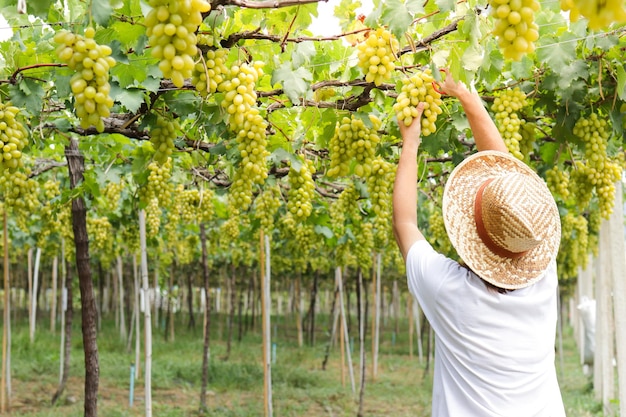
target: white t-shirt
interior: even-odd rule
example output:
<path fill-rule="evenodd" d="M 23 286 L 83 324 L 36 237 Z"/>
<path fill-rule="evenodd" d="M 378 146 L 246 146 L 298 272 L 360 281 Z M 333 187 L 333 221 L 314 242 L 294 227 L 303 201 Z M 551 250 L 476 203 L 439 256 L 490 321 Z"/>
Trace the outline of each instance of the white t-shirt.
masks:
<path fill-rule="evenodd" d="M 543 279 L 531 286 L 504 294 L 489 290 L 480 278 L 454 261 L 436 252 L 426 240 L 418 240 L 409 250 L 406 263 L 409 289 L 418 301 L 435 332 L 435 359 L 433 384 L 432 417 L 564 417 L 565 413 L 555 370 L 555 334 L 557 318 L 557 286 L 556 263 L 551 263 Z"/>

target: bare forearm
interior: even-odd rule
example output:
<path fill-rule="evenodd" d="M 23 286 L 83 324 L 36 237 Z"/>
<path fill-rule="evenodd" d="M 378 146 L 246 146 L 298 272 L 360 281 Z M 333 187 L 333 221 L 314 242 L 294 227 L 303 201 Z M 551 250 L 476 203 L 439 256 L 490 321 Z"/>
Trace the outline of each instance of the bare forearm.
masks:
<path fill-rule="evenodd" d="M 509 152 L 493 120 L 484 106 L 478 94 L 466 90 L 457 96 L 466 113 L 475 141 L 478 151 L 491 150 L 496 150 L 504 152 Z"/>

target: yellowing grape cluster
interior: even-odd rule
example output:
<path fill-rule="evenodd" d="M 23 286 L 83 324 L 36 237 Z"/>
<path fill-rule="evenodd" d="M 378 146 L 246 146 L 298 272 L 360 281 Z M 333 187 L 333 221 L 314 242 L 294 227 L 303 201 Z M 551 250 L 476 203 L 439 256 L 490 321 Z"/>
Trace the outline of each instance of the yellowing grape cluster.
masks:
<path fill-rule="evenodd" d="M 373 82 L 377 87 L 390 78 L 395 67 L 396 56 L 394 52 L 398 50 L 399 44 L 396 38 L 385 28 L 379 27 L 374 31 L 370 31 L 364 41 L 358 44 L 358 65 L 364 71 L 366 82 Z"/>
<path fill-rule="evenodd" d="M 288 212 L 293 218 L 296 223 L 304 222 L 310 215 L 312 211 L 315 187 L 313 176 L 315 169 L 313 161 L 299 157 L 300 163 L 299 170 L 291 164 L 288 176 L 289 185 L 287 207 Z"/>
<path fill-rule="evenodd" d="M 218 91 L 224 92 L 224 98 L 221 103 L 221 105 L 227 113 L 227 122 L 231 130 L 237 132 L 239 128 L 243 125 L 246 119 L 246 114 L 256 105 L 257 95 L 255 89 L 256 83 L 263 74 L 263 69 L 264 63 L 260 61 L 256 61 L 251 65 L 245 62 L 238 65 L 233 65 L 229 70 L 223 82 L 218 85 Z"/>
<path fill-rule="evenodd" d="M 552 168 L 546 171 L 546 182 L 549 189 L 555 198 L 559 195 L 563 200 L 567 200 L 570 194 L 569 187 L 569 175 L 567 171 L 555 164 Z"/>
<path fill-rule="evenodd" d="M 14 218 L 19 228 L 23 230 L 27 230 L 27 221 L 31 216 L 39 207 L 39 199 L 38 201 L 39 187 L 38 182 L 29 177 L 30 171 L 18 170 L 12 173 L 7 170 L 5 170 L 0 173 L 0 194 L 3 200 L 5 210 L 12 212 Z"/>
<path fill-rule="evenodd" d="M 124 189 L 124 185 L 120 182 L 108 182 L 103 191 L 104 202 L 108 211 L 113 212 L 118 208 L 118 204 L 121 197 L 122 191 Z"/>
<path fill-rule="evenodd" d="M 195 33 L 202 22 L 202 13 L 210 11 L 210 3 L 204 0 L 189 0 L 185 1 L 165 0 L 150 0 L 149 4 L 152 8 L 145 19 L 146 31 L 151 47 L 151 55 L 155 58 L 160 60 L 159 67 L 165 77 L 171 79 L 175 86 L 182 87 L 186 78 L 190 78 L 195 65 L 194 59 L 197 54 L 197 39 Z"/>
<path fill-rule="evenodd" d="M 526 96 L 517 86 L 516 88 L 503 90 L 494 99 L 491 109 L 495 114 L 495 119 L 497 127 L 503 138 L 510 153 L 518 159 L 523 160 L 524 156 L 520 149 L 520 142 L 522 139 L 521 128 L 525 121 L 519 117 L 519 112 L 527 103 Z"/>
<path fill-rule="evenodd" d="M 353 114 L 349 117 L 344 117 L 337 123 L 334 136 L 330 140 L 329 145 L 330 167 L 327 173 L 328 176 L 333 177 L 349 175 L 351 162 L 356 161 L 353 172 L 358 176 L 366 176 L 370 174 L 371 170 L 371 162 L 374 158 L 377 145 L 380 141 L 380 137 L 377 132 L 381 122 L 375 116 L 369 116 L 372 123 L 372 128 L 368 127 L 362 119 Z"/>
<path fill-rule="evenodd" d="M 330 223 L 334 233 L 338 237 L 344 236 L 345 231 L 345 227 L 347 220 L 356 219 L 358 216 L 358 200 L 361 196 L 353 183 L 350 183 L 341 193 L 335 202 L 329 206 Z"/>
<path fill-rule="evenodd" d="M 169 181 L 172 173 L 172 159 L 169 157 L 165 164 L 160 164 L 153 160 L 148 166 L 149 173 L 147 183 L 145 186 L 140 189 L 140 198 L 143 202 L 150 203 L 155 199 L 158 205 L 164 207 L 169 203 L 172 191 L 172 185 Z"/>
<path fill-rule="evenodd" d="M 392 206 L 392 192 L 395 175 L 395 166 L 379 156 L 375 158 L 372 162 L 371 174 L 367 177 L 366 182 L 373 211 L 375 215 L 374 225 L 375 237 L 375 242 L 377 247 L 385 247 L 389 239 L 391 228 Z"/>
<path fill-rule="evenodd" d="M 75 112 L 80 121 L 82 128 L 87 129 L 93 125 L 99 133 L 104 131 L 103 117 L 108 117 L 114 102 L 110 96 L 109 71 L 117 63 L 111 55 L 112 51 L 108 45 L 98 45 L 94 39 L 95 31 L 94 27 L 87 27 L 83 36 L 64 30 L 57 33 L 54 37 L 54 41 L 59 45 L 55 51 L 61 61 L 67 63 L 68 67 L 76 71 L 70 80 L 70 86 L 75 99 Z"/>
<path fill-rule="evenodd" d="M 158 114 L 154 126 L 150 130 L 150 141 L 155 149 L 154 160 L 160 164 L 165 164 L 173 152 L 174 146 L 174 141 L 176 138 L 180 129 L 180 125 L 178 120 Z"/>
<path fill-rule="evenodd" d="M 539 38 L 538 27 L 534 20 L 534 16 L 541 6 L 537 0 L 488 0 L 491 7 L 491 14 L 495 19 L 493 34 L 498 37 L 498 45 L 505 58 L 518 61 L 526 54 L 531 53 L 535 50 L 535 46 L 534 42 Z"/>
<path fill-rule="evenodd" d="M 596 113 L 592 113 L 587 117 L 581 117 L 574 126 L 573 133 L 585 143 L 585 155 L 587 162 L 587 172 L 588 180 L 595 189 L 599 204 L 599 209 L 602 217 L 608 219 L 612 212 L 614 203 L 615 189 L 615 182 L 621 178 L 622 168 L 620 164 L 613 161 L 607 156 L 607 148 L 608 140 L 611 134 L 610 127 L 606 119 L 602 118 Z"/>
<path fill-rule="evenodd" d="M 403 122 L 405 126 L 409 126 L 417 116 L 417 105 L 421 102 L 425 103 L 421 121 L 421 132 L 422 136 L 428 136 L 435 132 L 437 116 L 442 113 L 441 105 L 442 105 L 441 95 L 433 87 L 434 78 L 430 69 L 427 69 L 413 74 L 407 78 L 403 78 L 401 90 L 393 106 L 398 121 Z"/>
<path fill-rule="evenodd" d="M 580 215 L 576 215 L 571 212 L 569 212 L 561 217 L 561 237 L 560 248 L 557 257 L 557 262 L 560 273 L 564 279 L 570 279 L 577 276 L 579 267 L 585 267 L 588 260 L 589 239 L 588 228 L 588 223 L 584 216 Z"/>
<path fill-rule="evenodd" d="M 192 83 L 200 94 L 205 97 L 209 94 L 215 93 L 218 89 L 219 85 L 224 82 L 230 71 L 225 64 L 229 51 L 222 48 L 214 50 L 212 49 L 207 51 L 203 59 L 196 63 L 192 75 Z"/>
<path fill-rule="evenodd" d="M 28 141 L 28 133 L 25 126 L 19 119 L 20 111 L 17 107 L 13 106 L 9 103 L 4 103 L 0 102 L 0 148 L 3 152 L 0 156 L 0 172 L 8 171 L 13 173 L 18 168 L 23 166 L 22 157 L 22 152 Z"/>
<path fill-rule="evenodd" d="M 90 239 L 90 250 L 94 250 L 95 252 L 108 253 L 112 253 L 113 241 L 113 228 L 107 217 L 100 217 L 96 218 L 92 217 L 87 217 L 87 228 Z"/>
<path fill-rule="evenodd" d="M 267 232 L 271 232 L 274 226 L 274 217 L 281 204 L 281 193 L 278 185 L 274 185 L 266 188 L 255 200 L 255 211 L 254 215 L 260 222 L 261 229 Z"/>
<path fill-rule="evenodd" d="M 589 28 L 594 30 L 606 28 L 613 23 L 622 23 L 626 22 L 626 3 L 622 0 L 560 0 L 561 9 L 569 12 L 570 21 L 575 22 L 582 16 L 588 19 L 588 24 Z"/>

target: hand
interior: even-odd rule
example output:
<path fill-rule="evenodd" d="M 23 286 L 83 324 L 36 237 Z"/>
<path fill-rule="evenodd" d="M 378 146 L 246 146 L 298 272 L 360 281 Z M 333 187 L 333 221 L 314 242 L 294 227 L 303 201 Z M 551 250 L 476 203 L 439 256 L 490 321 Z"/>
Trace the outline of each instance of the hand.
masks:
<path fill-rule="evenodd" d="M 405 125 L 404 121 L 399 121 L 398 124 L 401 135 L 404 143 L 406 143 L 409 141 L 415 141 L 419 147 L 421 140 L 421 119 L 424 108 L 424 103 L 420 102 L 417 106 L 417 115 L 409 126 Z"/>
<path fill-rule="evenodd" d="M 453 77 L 451 76 L 448 68 L 440 69 L 440 70 L 445 76 L 441 84 L 440 88 L 442 93 L 448 95 L 458 98 L 461 95 L 469 91 L 464 83 L 455 81 Z"/>

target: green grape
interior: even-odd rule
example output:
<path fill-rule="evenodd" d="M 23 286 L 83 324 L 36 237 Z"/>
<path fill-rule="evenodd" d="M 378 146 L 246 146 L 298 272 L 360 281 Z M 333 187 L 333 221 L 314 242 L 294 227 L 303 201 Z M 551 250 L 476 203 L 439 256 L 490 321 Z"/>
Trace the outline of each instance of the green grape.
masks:
<path fill-rule="evenodd" d="M 199 192 L 198 210 L 199 222 L 204 223 L 208 222 L 213 218 L 215 209 L 213 204 L 214 192 L 212 189 L 207 189 L 201 188 Z"/>
<path fill-rule="evenodd" d="M 113 228 L 107 217 L 98 217 L 100 218 L 87 217 L 87 228 L 90 239 L 90 250 L 92 249 L 96 252 L 100 252 L 104 253 L 112 251 L 113 243 Z"/>
<path fill-rule="evenodd" d="M 271 232 L 274 226 L 274 217 L 281 204 L 281 193 L 278 184 L 265 189 L 255 200 L 255 217 L 260 221 L 261 229 L 267 232 Z"/>
<path fill-rule="evenodd" d="M 118 207 L 124 185 L 122 182 L 117 183 L 113 182 L 109 182 L 105 187 L 103 191 L 103 195 L 106 208 L 109 212 L 114 212 Z"/>
<path fill-rule="evenodd" d="M 202 96 L 206 97 L 209 94 L 217 92 L 220 84 L 228 78 L 230 72 L 228 68 L 225 64 L 229 51 L 228 49 L 211 49 L 206 52 L 203 59 L 196 63 L 192 75 L 192 83 Z"/>
<path fill-rule="evenodd" d="M 177 1 L 167 0 L 150 0 L 149 4 L 152 8 L 148 13 L 144 22 L 147 28 L 146 32 L 151 48 L 151 55 L 160 61 L 158 66 L 165 78 L 170 78 L 176 87 L 183 87 L 185 79 L 191 77 L 195 65 L 194 58 L 197 54 L 197 38 L 195 33 L 202 22 L 202 14 L 210 11 L 211 7 L 210 3 L 204 0 Z"/>
<path fill-rule="evenodd" d="M 396 38 L 385 28 L 379 27 L 374 31 L 370 31 L 364 41 L 358 44 L 358 65 L 364 71 L 366 82 L 372 82 L 377 86 L 381 85 L 382 83 L 390 78 L 395 67 L 396 58 L 395 53 L 399 48 L 399 44 Z"/>
<path fill-rule="evenodd" d="M 536 124 L 529 122 L 523 122 L 520 133 L 521 137 L 519 143 L 520 153 L 525 156 L 525 162 L 530 163 L 530 154 L 532 153 L 534 145 L 536 140 L 535 134 Z"/>
<path fill-rule="evenodd" d="M 560 6 L 563 11 L 569 11 L 569 15 L 570 21 L 575 22 L 582 16 L 588 18 L 588 25 L 590 29 L 595 30 L 606 28 L 613 23 L 622 23 L 626 22 L 626 6 L 622 0 L 560 0 Z"/>
<path fill-rule="evenodd" d="M 557 262 L 560 273 L 564 278 L 573 278 L 577 276 L 579 267 L 585 268 L 588 262 L 589 238 L 588 220 L 583 216 L 574 215 L 571 211 L 561 217 L 561 241 L 559 251 L 557 255 Z"/>
<path fill-rule="evenodd" d="M 370 222 L 361 221 L 363 222 L 358 223 L 355 232 L 356 241 L 354 242 L 352 250 L 353 250 L 356 260 L 357 265 L 365 271 L 369 270 L 371 268 L 373 259 L 374 237 L 374 225 Z"/>
<path fill-rule="evenodd" d="M 424 103 L 424 108 L 421 120 L 421 130 L 422 136 L 428 136 L 435 132 L 437 116 L 442 113 L 441 104 L 442 106 L 441 94 L 436 91 L 433 86 L 434 79 L 431 70 L 427 68 L 423 71 L 418 72 L 407 78 L 403 78 L 401 90 L 393 106 L 394 111 L 398 120 L 409 126 L 417 115 L 417 106 L 420 102 Z"/>
<path fill-rule="evenodd" d="M 330 168 L 327 173 L 328 176 L 333 177 L 348 175 L 351 163 L 355 161 L 354 172 L 357 176 L 368 176 L 371 171 L 371 163 L 375 155 L 376 147 L 380 141 L 380 137 L 376 131 L 380 126 L 380 121 L 372 115 L 370 118 L 374 128 L 370 128 L 359 118 L 352 113 L 351 117 L 343 117 L 336 127 L 334 135 L 329 144 L 330 164 Z"/>
<path fill-rule="evenodd" d="M 114 102 L 110 95 L 109 70 L 116 65 L 116 60 L 111 56 L 112 50 L 108 45 L 99 45 L 93 38 L 95 34 L 95 29 L 91 27 L 86 27 L 84 36 L 64 30 L 59 32 L 55 35 L 54 40 L 58 45 L 56 53 L 60 60 L 67 63 L 68 67 L 76 71 L 70 80 L 71 91 L 74 95 L 76 116 L 80 119 L 81 128 L 87 129 L 92 126 L 99 132 L 104 132 L 104 123 L 102 119 L 110 115 L 110 110 L 113 106 Z"/>
<path fill-rule="evenodd" d="M 438 251 L 451 257 L 455 252 L 446 232 L 444 221 L 441 209 L 438 207 L 433 207 L 430 212 L 428 223 L 428 230 L 429 232 L 428 239 L 432 246 Z"/>
<path fill-rule="evenodd" d="M 161 164 L 165 164 L 172 153 L 174 148 L 174 141 L 176 138 L 180 129 L 180 125 L 178 120 L 165 117 L 165 116 L 158 114 L 155 123 L 155 127 L 150 128 L 150 141 L 153 145 L 155 150 L 154 159 Z"/>
<path fill-rule="evenodd" d="M 354 183 L 350 183 L 341 193 L 338 199 L 330 205 L 329 211 L 330 219 L 330 223 L 335 235 L 338 237 L 344 236 L 345 230 L 346 222 L 359 217 L 359 210 L 357 202 L 360 197 L 360 195 Z"/>
<path fill-rule="evenodd" d="M 509 151 L 512 155 L 521 160 L 525 158 L 520 149 L 520 143 L 523 139 L 521 129 L 525 121 L 519 117 L 519 112 L 527 103 L 526 96 L 517 86 L 516 88 L 503 90 L 495 97 L 491 109 L 495 114 L 495 121 L 498 129 Z"/>
<path fill-rule="evenodd" d="M 0 102 L 0 148 L 3 152 L 0 156 L 0 171 L 7 170 L 12 173 L 23 166 L 22 157 L 22 152 L 24 148 L 28 143 L 28 133 L 25 126 L 20 119 L 20 111 L 17 107 L 13 106 L 9 103 L 4 103 Z"/>
<path fill-rule="evenodd" d="M 563 201 L 567 200 L 570 194 L 569 185 L 569 173 L 557 165 L 555 165 L 550 169 L 546 171 L 546 182 L 549 189 L 555 198 L 559 195 Z"/>
<path fill-rule="evenodd" d="M 146 233 L 148 237 L 152 238 L 157 236 L 160 228 L 162 211 L 159 204 L 159 199 L 155 197 L 149 199 L 148 203 L 145 209 L 146 221 Z"/>
<path fill-rule="evenodd" d="M 539 37 L 538 27 L 534 20 L 535 13 L 539 10 L 541 4 L 536 0 L 489 0 L 489 4 L 491 8 L 491 15 L 495 20 L 493 33 L 498 39 L 498 45 L 505 58 L 517 61 L 521 60 L 524 55 L 531 53 L 535 50 L 535 42 Z"/>
<path fill-rule="evenodd" d="M 580 210 L 585 210 L 592 200 L 594 188 L 593 184 L 589 180 L 591 170 L 583 161 L 575 161 L 574 168 L 570 173 L 569 190 L 569 194 L 570 194 Z"/>
<path fill-rule="evenodd" d="M 313 176 L 315 169 L 312 161 L 298 156 L 299 163 L 299 168 L 291 164 L 288 176 L 289 187 L 288 194 L 287 209 L 289 213 L 294 219 L 296 223 L 304 222 L 311 214 L 313 207 L 313 202 L 315 187 Z"/>

